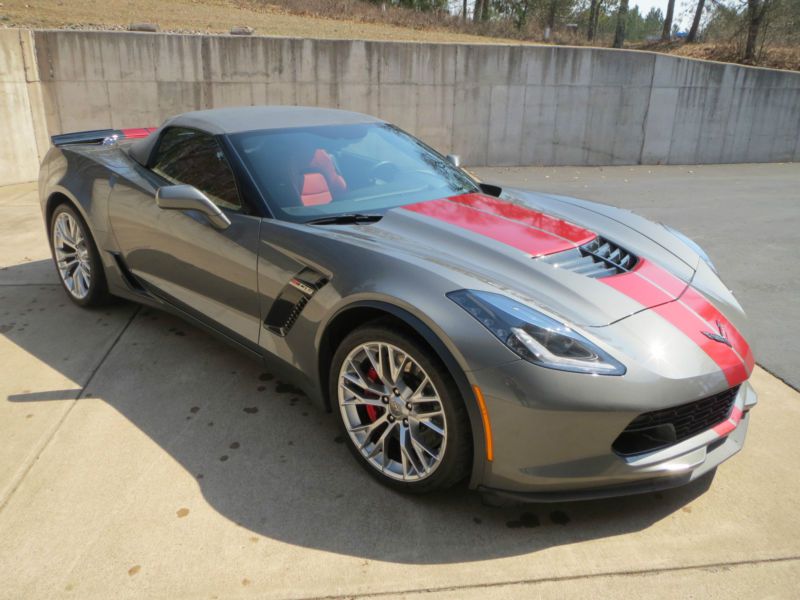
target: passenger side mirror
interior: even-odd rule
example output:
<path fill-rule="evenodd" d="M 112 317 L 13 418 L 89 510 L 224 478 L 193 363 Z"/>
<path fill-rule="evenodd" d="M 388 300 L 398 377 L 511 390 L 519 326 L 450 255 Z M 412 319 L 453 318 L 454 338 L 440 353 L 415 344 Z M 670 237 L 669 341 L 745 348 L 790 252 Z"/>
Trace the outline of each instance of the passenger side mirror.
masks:
<path fill-rule="evenodd" d="M 157 190 L 155 199 L 159 208 L 171 210 L 193 210 L 204 214 L 212 226 L 219 230 L 225 230 L 231 225 L 231 221 L 208 197 L 195 187 L 190 185 L 183 184 L 179 185 L 162 186 Z"/>
<path fill-rule="evenodd" d="M 455 154 L 448 154 L 446 157 L 449 162 L 455 167 L 460 168 L 461 166 L 461 160 L 459 155 Z"/>

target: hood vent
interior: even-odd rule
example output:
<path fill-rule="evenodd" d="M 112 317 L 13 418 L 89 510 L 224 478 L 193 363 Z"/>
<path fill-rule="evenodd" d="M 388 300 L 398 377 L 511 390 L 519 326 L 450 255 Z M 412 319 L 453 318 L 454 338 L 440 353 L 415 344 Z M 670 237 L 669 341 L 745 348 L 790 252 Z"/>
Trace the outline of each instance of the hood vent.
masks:
<path fill-rule="evenodd" d="M 577 248 L 546 256 L 539 259 L 556 267 L 594 278 L 601 278 L 628 272 L 632 270 L 638 262 L 638 258 L 627 250 L 601 237 L 597 237 L 591 241 Z"/>

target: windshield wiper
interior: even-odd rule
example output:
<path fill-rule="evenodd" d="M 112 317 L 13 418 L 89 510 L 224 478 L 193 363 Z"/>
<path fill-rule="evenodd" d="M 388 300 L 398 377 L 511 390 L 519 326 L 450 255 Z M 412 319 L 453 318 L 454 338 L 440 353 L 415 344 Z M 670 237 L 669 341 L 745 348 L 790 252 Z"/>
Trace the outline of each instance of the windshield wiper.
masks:
<path fill-rule="evenodd" d="M 336 224 L 352 224 L 378 222 L 383 216 L 379 214 L 372 214 L 350 213 L 317 218 L 306 221 L 305 224 L 315 224 L 319 225 Z"/>

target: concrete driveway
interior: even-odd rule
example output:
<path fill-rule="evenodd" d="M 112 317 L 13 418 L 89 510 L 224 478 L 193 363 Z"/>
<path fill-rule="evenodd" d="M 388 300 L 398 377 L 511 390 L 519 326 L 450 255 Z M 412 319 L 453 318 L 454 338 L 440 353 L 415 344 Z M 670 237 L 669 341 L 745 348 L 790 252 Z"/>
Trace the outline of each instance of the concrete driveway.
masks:
<path fill-rule="evenodd" d="M 381 487 L 360 471 L 341 442 L 333 418 L 312 408 L 306 399 L 252 361 L 205 334 L 164 313 L 124 304 L 90 312 L 73 307 L 57 284 L 49 258 L 33 185 L 0 188 L 0 477 L 0 598 L 263 598 L 442 597 L 446 598 L 565 597 L 795 597 L 800 569 L 800 480 L 795 473 L 800 460 L 800 394 L 759 368 L 753 378 L 760 397 L 745 450 L 709 478 L 682 489 L 615 500 L 496 509 L 483 506 L 479 496 L 462 488 L 429 498 L 404 498 Z M 553 186 L 570 194 L 570 170 L 527 170 L 537 183 L 557 174 L 566 183 Z M 649 185 L 621 175 L 625 169 L 603 169 L 606 177 L 628 178 L 632 197 L 647 196 Z M 764 260 L 761 253 L 789 243 L 772 237 L 765 249 L 753 248 L 753 260 Z M 798 176 L 777 193 L 791 194 L 800 187 Z M 670 168 L 661 177 L 684 178 L 683 168 Z M 720 259 L 723 275 L 733 278 L 736 269 Z M 600 179 L 600 170 L 581 169 L 582 174 Z M 759 205 L 753 205 L 751 222 L 759 222 Z M 797 218 L 797 208 L 786 210 L 786 218 Z M 772 167 L 751 166 L 751 174 Z"/>

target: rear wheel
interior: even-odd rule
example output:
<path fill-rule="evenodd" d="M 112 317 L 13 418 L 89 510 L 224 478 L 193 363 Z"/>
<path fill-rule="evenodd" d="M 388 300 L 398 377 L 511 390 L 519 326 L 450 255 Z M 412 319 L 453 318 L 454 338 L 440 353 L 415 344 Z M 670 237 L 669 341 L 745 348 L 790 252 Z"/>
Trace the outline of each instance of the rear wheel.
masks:
<path fill-rule="evenodd" d="M 334 356 L 331 367 L 331 397 L 336 399 L 338 412 L 349 446 L 363 466 L 383 483 L 402 491 L 421 493 L 449 487 L 468 474 L 471 452 L 471 440 L 465 406 L 452 378 L 436 355 L 417 338 L 389 324 L 376 323 L 356 330 L 344 339 Z"/>
<path fill-rule="evenodd" d="M 71 300 L 81 306 L 98 306 L 108 301 L 109 297 L 102 265 L 96 246 L 83 219 L 74 208 L 67 204 L 61 204 L 54 210 L 50 224 L 50 237 L 53 256 L 61 282 Z"/>

